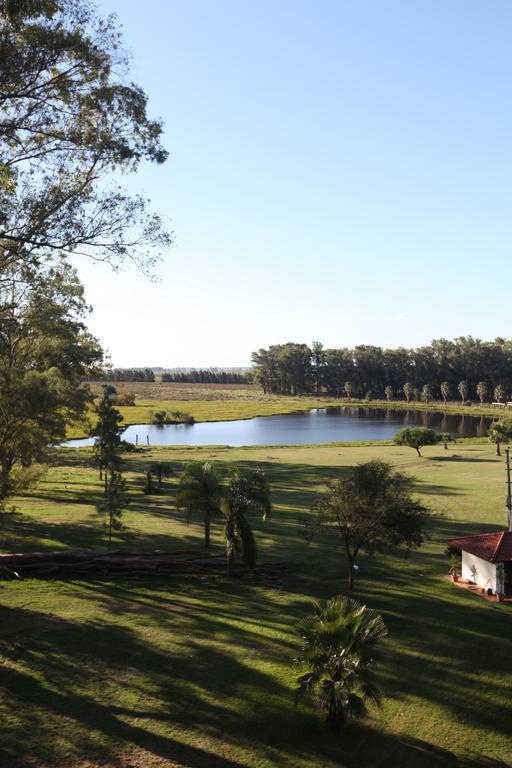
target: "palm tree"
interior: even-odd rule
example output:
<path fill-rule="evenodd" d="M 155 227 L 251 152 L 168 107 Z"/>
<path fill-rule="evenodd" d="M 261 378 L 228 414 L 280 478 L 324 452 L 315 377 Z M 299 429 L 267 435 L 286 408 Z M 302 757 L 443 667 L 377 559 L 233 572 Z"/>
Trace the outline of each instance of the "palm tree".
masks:
<path fill-rule="evenodd" d="M 215 465 L 209 462 L 203 463 L 192 462 L 187 464 L 181 476 L 177 494 L 177 508 L 185 510 L 188 521 L 193 514 L 199 514 L 203 516 L 204 524 L 205 548 L 208 549 L 210 545 L 210 528 L 212 519 L 222 516 L 221 503 L 223 494 L 222 477 L 221 473 Z"/>
<path fill-rule="evenodd" d="M 500 447 L 501 442 L 506 441 L 510 437 L 511 431 L 503 421 L 498 421 L 491 424 L 488 431 L 488 440 L 496 445 L 496 455 L 501 456 Z"/>
<path fill-rule="evenodd" d="M 444 405 L 446 406 L 446 401 L 450 391 L 449 384 L 447 381 L 443 381 L 440 386 L 440 391 L 444 401 Z"/>
<path fill-rule="evenodd" d="M 477 384 L 476 392 L 480 399 L 481 405 L 483 405 L 483 402 L 488 393 L 488 387 L 486 381 L 482 381 Z"/>
<path fill-rule="evenodd" d="M 172 467 L 170 463 L 164 462 L 154 462 L 149 468 L 149 472 L 156 475 L 158 480 L 158 490 L 161 490 L 163 478 L 167 478 L 173 474 Z"/>
<path fill-rule="evenodd" d="M 393 390 L 391 386 L 389 385 L 387 386 L 386 386 L 384 391 L 386 397 L 389 403 L 393 395 Z"/>
<path fill-rule="evenodd" d="M 496 401 L 500 403 L 504 399 L 505 395 L 504 387 L 500 384 L 499 384 L 495 387 L 494 392 L 494 397 Z"/>
<path fill-rule="evenodd" d="M 374 663 L 373 654 L 376 643 L 388 633 L 380 615 L 350 598 L 338 596 L 315 606 L 314 613 L 304 618 L 297 627 L 302 639 L 302 646 L 296 662 L 307 670 L 298 679 L 297 697 L 311 696 L 317 705 L 327 711 L 327 722 L 334 728 L 341 729 L 348 718 L 362 717 L 366 714 L 368 701 L 380 706 L 382 694 L 374 679 L 373 667 Z"/>
<path fill-rule="evenodd" d="M 464 405 L 469 390 L 467 381 L 464 380 L 458 383 L 458 390 L 462 400 L 462 405 Z"/>
<path fill-rule="evenodd" d="M 270 515 L 272 510 L 268 482 L 264 474 L 261 470 L 251 472 L 234 474 L 230 482 L 223 504 L 223 512 L 225 519 L 225 529 L 227 568 L 228 575 L 232 575 L 236 552 L 241 553 L 244 564 L 252 568 L 256 562 L 256 544 L 251 527 L 247 518 L 247 513 L 251 510 L 263 510 L 263 519 L 266 520 Z"/>
<path fill-rule="evenodd" d="M 422 400 L 427 404 L 429 403 L 432 398 L 432 394 L 430 386 L 427 384 L 425 384 L 422 389 Z"/>
<path fill-rule="evenodd" d="M 413 389 L 412 385 L 408 382 L 407 381 L 404 385 L 403 390 L 407 400 L 408 404 L 413 393 Z"/>

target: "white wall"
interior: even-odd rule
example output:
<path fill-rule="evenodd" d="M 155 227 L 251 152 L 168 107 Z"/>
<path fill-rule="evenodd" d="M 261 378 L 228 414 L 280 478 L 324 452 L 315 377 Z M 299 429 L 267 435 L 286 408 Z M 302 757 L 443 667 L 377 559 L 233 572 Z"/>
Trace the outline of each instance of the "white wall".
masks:
<path fill-rule="evenodd" d="M 496 591 L 496 564 L 488 562 L 468 552 L 462 551 L 462 579 L 475 582 L 480 587 L 486 589 L 491 588 L 494 594 Z"/>

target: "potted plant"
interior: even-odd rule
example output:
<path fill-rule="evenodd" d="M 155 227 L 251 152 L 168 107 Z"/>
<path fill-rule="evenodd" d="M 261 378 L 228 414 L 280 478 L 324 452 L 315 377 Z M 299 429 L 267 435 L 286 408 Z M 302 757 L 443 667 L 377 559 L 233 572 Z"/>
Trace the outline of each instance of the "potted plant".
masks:
<path fill-rule="evenodd" d="M 503 602 L 507 591 L 507 587 L 509 582 L 509 578 L 504 568 L 499 571 L 499 581 L 500 585 L 496 592 L 498 602 Z"/>
<path fill-rule="evenodd" d="M 459 560 L 456 554 L 452 552 L 450 560 L 449 572 L 451 576 L 452 582 L 457 582 L 458 580 L 459 564 Z"/>

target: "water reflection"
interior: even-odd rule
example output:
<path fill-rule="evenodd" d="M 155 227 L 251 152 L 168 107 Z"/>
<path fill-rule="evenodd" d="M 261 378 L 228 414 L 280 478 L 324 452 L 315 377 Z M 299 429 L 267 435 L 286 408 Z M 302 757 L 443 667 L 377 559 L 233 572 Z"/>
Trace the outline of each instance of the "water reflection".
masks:
<path fill-rule="evenodd" d="M 260 417 L 245 420 L 197 423 L 193 425 L 132 425 L 123 432 L 123 439 L 133 443 L 159 445 L 229 445 L 233 446 L 319 444 L 333 442 L 384 439 L 392 439 L 397 430 L 403 427 L 422 426 L 461 437 L 485 436 L 492 418 L 446 414 L 439 412 L 387 409 L 367 407 L 341 406 L 313 410 L 306 413 Z M 69 446 L 90 445 L 94 442 L 92 437 L 81 440 L 74 440 L 64 444 Z"/>

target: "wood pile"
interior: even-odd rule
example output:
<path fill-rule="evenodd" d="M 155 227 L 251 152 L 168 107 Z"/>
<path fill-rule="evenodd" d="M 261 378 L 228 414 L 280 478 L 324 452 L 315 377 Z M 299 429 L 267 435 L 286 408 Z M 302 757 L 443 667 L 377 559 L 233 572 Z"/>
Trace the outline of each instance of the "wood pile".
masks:
<path fill-rule="evenodd" d="M 54 551 L 11 554 L 0 554 L 0 579 L 19 578 L 45 578 L 50 577 L 67 578 L 153 576 L 172 574 L 187 574 L 218 573 L 222 575 L 226 572 L 226 559 L 224 554 L 209 554 L 192 550 L 160 551 L 126 551 L 122 550 L 110 551 L 105 550 L 91 551 L 58 550 Z M 276 563 L 258 566 L 251 572 L 271 580 L 287 569 L 286 564 Z M 241 564 L 236 564 L 236 575 L 242 575 L 246 571 Z"/>

